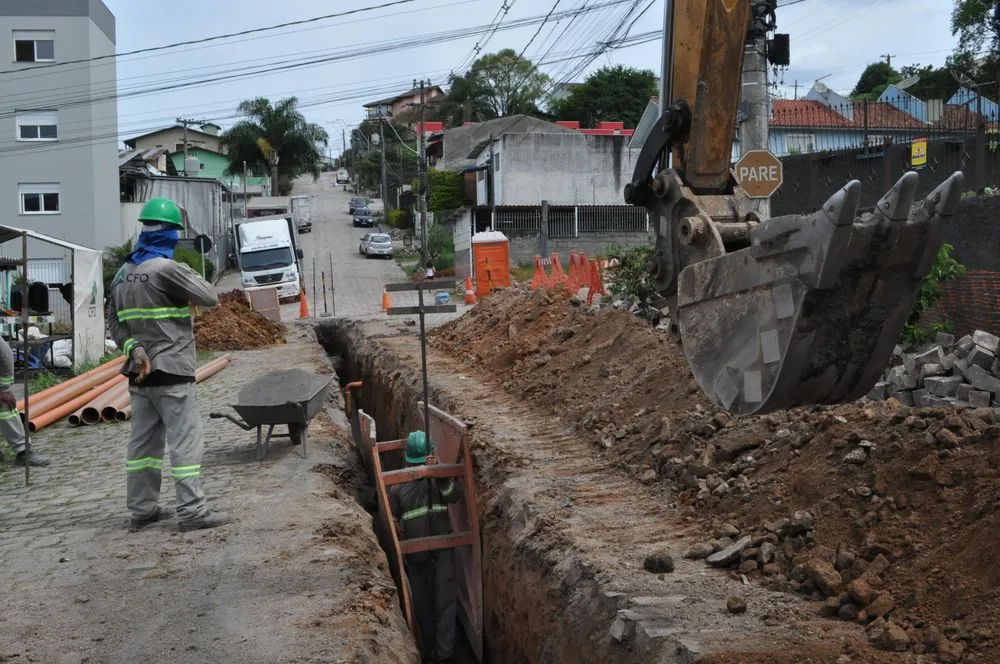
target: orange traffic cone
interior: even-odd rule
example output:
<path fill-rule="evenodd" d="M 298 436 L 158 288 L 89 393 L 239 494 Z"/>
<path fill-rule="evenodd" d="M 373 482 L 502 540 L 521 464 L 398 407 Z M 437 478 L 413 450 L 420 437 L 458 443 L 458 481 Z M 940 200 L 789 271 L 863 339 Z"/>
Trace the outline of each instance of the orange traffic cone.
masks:
<path fill-rule="evenodd" d="M 530 287 L 533 291 L 549 285 L 549 279 L 545 272 L 541 256 L 535 256 L 534 263 L 534 271 L 532 279 L 530 283 Z"/>
<path fill-rule="evenodd" d="M 465 280 L 465 305 L 472 305 L 476 304 L 477 300 L 473 287 L 472 281 L 470 276 L 467 276 Z"/>
<path fill-rule="evenodd" d="M 303 288 L 300 295 L 299 319 L 306 319 L 310 318 L 306 293 L 305 289 Z"/>
<path fill-rule="evenodd" d="M 390 297 L 388 291 L 384 289 L 382 297 L 382 311 L 387 312 L 392 306 Z"/>

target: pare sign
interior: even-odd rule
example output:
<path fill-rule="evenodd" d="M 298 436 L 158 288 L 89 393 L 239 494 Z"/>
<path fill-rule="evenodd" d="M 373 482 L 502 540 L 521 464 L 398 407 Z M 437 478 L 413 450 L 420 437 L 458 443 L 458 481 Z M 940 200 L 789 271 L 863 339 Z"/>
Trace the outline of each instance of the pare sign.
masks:
<path fill-rule="evenodd" d="M 769 198 L 781 185 L 783 181 L 783 169 L 782 162 L 770 152 L 766 150 L 754 150 L 746 152 L 735 165 L 735 173 L 737 181 L 745 192 L 751 198 Z"/>

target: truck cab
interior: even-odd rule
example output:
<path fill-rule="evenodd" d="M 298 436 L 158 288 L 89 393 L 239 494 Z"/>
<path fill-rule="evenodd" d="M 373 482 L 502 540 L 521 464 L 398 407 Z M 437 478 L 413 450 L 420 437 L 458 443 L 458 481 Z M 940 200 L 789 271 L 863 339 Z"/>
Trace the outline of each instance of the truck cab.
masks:
<path fill-rule="evenodd" d="M 241 283 L 245 291 L 277 288 L 279 300 L 298 300 L 301 293 L 301 280 L 300 261 L 304 255 L 298 245 L 295 228 L 290 215 L 276 215 L 266 217 L 249 219 L 234 223 L 234 234 L 236 239 L 238 260 L 241 272 Z"/>

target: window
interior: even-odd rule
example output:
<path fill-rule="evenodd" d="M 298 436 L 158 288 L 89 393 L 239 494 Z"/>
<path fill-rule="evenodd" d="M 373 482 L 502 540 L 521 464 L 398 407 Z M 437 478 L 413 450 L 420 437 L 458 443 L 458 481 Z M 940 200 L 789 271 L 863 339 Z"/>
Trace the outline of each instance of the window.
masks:
<path fill-rule="evenodd" d="M 17 141 L 53 141 L 58 139 L 58 124 L 56 111 L 16 111 Z"/>
<path fill-rule="evenodd" d="M 25 215 L 48 214 L 58 214 L 60 210 L 60 199 L 59 184 L 18 184 L 20 204 L 20 214 Z"/>
<path fill-rule="evenodd" d="M 789 134 L 786 138 L 786 148 L 788 153 L 793 154 L 811 153 L 814 152 L 814 135 L 810 134 Z"/>
<path fill-rule="evenodd" d="M 501 168 L 500 154 L 496 152 L 493 156 L 494 162 L 494 172 L 499 172 Z"/>
<path fill-rule="evenodd" d="M 51 62 L 55 60 L 54 47 L 54 31 L 14 31 L 14 47 L 15 61 L 27 63 L 36 62 Z"/>

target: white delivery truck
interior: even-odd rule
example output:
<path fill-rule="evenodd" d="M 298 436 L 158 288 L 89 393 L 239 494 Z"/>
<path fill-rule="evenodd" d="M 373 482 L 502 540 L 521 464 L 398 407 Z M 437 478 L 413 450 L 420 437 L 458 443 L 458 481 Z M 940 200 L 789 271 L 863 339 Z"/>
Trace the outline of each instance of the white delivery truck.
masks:
<path fill-rule="evenodd" d="M 301 274 L 299 262 L 304 255 L 298 246 L 295 229 L 291 217 L 277 215 L 234 222 L 234 234 L 237 245 L 237 253 L 241 274 L 241 282 L 245 291 L 277 287 L 279 300 L 298 300 L 301 292 Z"/>
<path fill-rule="evenodd" d="M 312 228 L 310 206 L 310 197 L 306 195 L 291 196 L 291 216 L 296 228 L 299 233 L 304 233 L 311 232 Z"/>
<path fill-rule="evenodd" d="M 348 170 L 345 168 L 340 168 L 337 173 L 337 178 L 336 180 L 337 184 L 346 184 L 350 183 L 350 176 Z"/>

